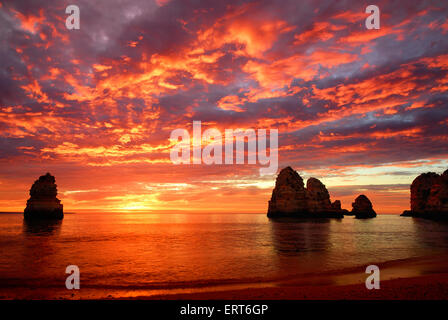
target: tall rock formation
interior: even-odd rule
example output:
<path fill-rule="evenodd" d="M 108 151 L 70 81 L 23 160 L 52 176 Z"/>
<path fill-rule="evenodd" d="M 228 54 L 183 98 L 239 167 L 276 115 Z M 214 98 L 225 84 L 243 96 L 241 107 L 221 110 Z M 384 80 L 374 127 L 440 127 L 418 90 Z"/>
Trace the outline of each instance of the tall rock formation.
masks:
<path fill-rule="evenodd" d="M 27 205 L 24 211 L 24 217 L 26 220 L 49 219 L 63 219 L 63 206 L 57 196 L 57 186 L 55 183 L 55 179 L 49 172 L 47 174 L 39 177 L 39 179 L 34 182 L 29 193 L 31 198 L 27 201 Z"/>
<path fill-rule="evenodd" d="M 433 219 L 448 219 L 448 169 L 443 174 L 439 175 L 435 173 L 431 172 L 421 174 L 412 182 L 410 190 L 411 190 L 411 210 L 407 210 L 403 212 L 402 216 L 409 216 Z"/>
<path fill-rule="evenodd" d="M 431 192 L 432 187 L 437 184 L 440 177 L 439 175 L 433 172 L 427 172 L 429 173 L 424 173 L 420 175 L 415 179 L 411 185 L 411 210 L 417 212 L 423 212 L 427 207 L 428 202 Z"/>
<path fill-rule="evenodd" d="M 269 200 L 268 216 L 274 216 L 279 214 L 284 215 L 292 215 L 298 212 L 302 212 L 307 211 L 307 199 L 306 190 L 304 186 L 303 180 L 297 172 L 290 167 L 283 168 L 277 177 L 275 187 L 270 202 Z"/>
<path fill-rule="evenodd" d="M 331 212 L 333 209 L 331 204 L 330 197 L 329 193 L 324 184 L 319 180 L 312 177 L 307 180 L 307 186 L 306 188 L 307 192 L 307 196 L 308 210 L 313 213 L 326 212 Z"/>
<path fill-rule="evenodd" d="M 308 179 L 306 189 L 304 186 L 303 180 L 297 172 L 290 167 L 283 168 L 277 177 L 275 187 L 272 193 L 272 196 L 268 206 L 268 217 L 274 218 L 277 217 L 292 217 L 335 218 L 342 218 L 346 210 L 341 210 L 340 201 L 331 202 L 329 193 L 325 186 L 318 179 L 314 178 Z"/>
<path fill-rule="evenodd" d="M 354 217 L 356 218 L 372 218 L 376 217 L 376 213 L 373 208 L 372 204 L 368 197 L 362 194 L 358 196 L 352 204 L 352 209 L 351 214 L 356 216 Z"/>

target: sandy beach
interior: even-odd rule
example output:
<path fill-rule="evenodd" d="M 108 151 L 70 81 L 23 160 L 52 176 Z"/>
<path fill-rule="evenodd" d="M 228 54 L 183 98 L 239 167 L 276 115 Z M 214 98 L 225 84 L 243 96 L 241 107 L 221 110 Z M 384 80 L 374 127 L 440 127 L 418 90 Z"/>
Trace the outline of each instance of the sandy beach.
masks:
<path fill-rule="evenodd" d="M 344 285 L 300 286 L 289 286 L 223 291 L 209 292 L 186 294 L 140 297 L 140 299 L 181 300 L 446 300 L 448 297 L 448 274 L 432 275 L 408 278 L 404 278 L 382 281 L 380 290 L 367 290 L 364 284 Z"/>
<path fill-rule="evenodd" d="M 312 277 L 305 277 L 277 283 L 276 285 L 262 288 L 250 288 L 238 290 L 227 290 L 185 294 L 167 295 L 160 295 L 148 297 L 138 297 L 148 299 L 225 300 L 256 300 L 260 299 L 271 300 L 444 300 L 448 299 L 448 272 L 444 271 L 448 264 L 448 257 L 430 257 L 426 258 L 395 261 L 379 265 L 382 279 L 380 289 L 366 290 L 365 281 L 368 275 L 351 271 L 338 273 L 331 275 L 324 275 Z"/>
<path fill-rule="evenodd" d="M 365 284 L 365 280 L 368 276 L 362 268 L 345 269 L 330 273 L 301 275 L 291 278 L 262 283 L 245 283 L 222 286 L 194 288 L 188 287 L 160 292 L 150 288 L 131 289 L 126 291 L 101 288 L 91 288 L 87 285 L 81 286 L 81 290 L 66 290 L 62 288 L 31 289 L 17 288 L 0 288 L 1 299 L 38 299 L 61 300 L 93 300 L 97 299 L 120 300 L 249 300 L 444 300 L 448 298 L 448 256 L 441 255 L 392 261 L 379 264 L 381 280 L 379 289 L 367 290 Z"/>

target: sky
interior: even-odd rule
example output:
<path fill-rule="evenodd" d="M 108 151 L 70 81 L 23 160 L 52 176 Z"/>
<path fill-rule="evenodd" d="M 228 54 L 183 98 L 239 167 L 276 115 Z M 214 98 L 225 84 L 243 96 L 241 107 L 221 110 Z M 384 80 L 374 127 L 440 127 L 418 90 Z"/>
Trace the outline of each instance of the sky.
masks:
<path fill-rule="evenodd" d="M 259 175 L 260 164 L 207 165 L 203 164 L 175 165 L 170 161 L 171 132 L 178 127 L 191 131 L 193 121 L 201 121 L 203 129 L 215 128 L 219 130 L 244 128 L 278 130 L 278 168 L 291 166 L 304 178 L 317 177 L 329 188 L 332 200 L 341 199 L 343 208 L 350 209 L 352 201 L 361 193 L 368 195 L 378 213 L 398 213 L 409 208 L 409 185 L 418 174 L 429 171 L 441 173 L 448 168 L 448 1 L 291 1 L 242 1 L 134 0 L 0 1 L 0 211 L 23 211 L 31 185 L 39 176 L 49 172 L 54 175 L 65 211 L 161 211 L 190 210 L 198 212 L 266 212 L 276 175 Z M 65 8 L 73 3 L 80 8 L 80 30 L 67 30 Z M 365 9 L 371 3 L 380 8 L 380 30 L 367 30 Z"/>

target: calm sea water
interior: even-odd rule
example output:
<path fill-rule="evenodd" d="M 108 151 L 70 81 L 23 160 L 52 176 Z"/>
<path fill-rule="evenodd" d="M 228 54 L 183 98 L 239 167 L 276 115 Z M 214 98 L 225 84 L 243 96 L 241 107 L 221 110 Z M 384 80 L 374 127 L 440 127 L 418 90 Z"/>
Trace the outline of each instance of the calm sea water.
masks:
<path fill-rule="evenodd" d="M 62 222 L 49 225 L 31 225 L 24 223 L 22 214 L 0 214 L 0 297 L 10 290 L 23 288 L 32 289 L 65 287 L 65 268 L 69 265 L 76 265 L 80 268 L 82 288 L 104 292 L 125 291 L 165 292 L 170 290 L 238 283 L 253 283 L 273 280 L 293 275 L 337 270 L 370 264 L 448 252 L 448 225 L 434 222 L 389 215 L 384 215 L 368 220 L 357 220 L 349 217 L 339 220 L 277 222 L 267 219 L 264 214 L 187 214 L 84 213 L 80 214 L 67 214 Z"/>

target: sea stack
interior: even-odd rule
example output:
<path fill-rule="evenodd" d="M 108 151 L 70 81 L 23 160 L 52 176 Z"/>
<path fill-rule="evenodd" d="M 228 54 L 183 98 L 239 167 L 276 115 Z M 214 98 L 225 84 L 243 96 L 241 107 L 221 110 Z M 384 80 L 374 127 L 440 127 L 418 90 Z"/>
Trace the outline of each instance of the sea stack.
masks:
<path fill-rule="evenodd" d="M 355 217 L 355 218 L 362 219 L 369 218 L 373 218 L 377 215 L 373 208 L 372 204 L 368 197 L 362 194 L 358 196 L 352 204 L 352 209 L 351 214 L 356 216 Z"/>
<path fill-rule="evenodd" d="M 316 218 L 343 218 L 345 211 L 341 209 L 340 201 L 337 200 L 333 203 L 331 203 L 328 191 L 323 183 L 315 178 L 308 179 L 306 189 L 303 180 L 297 172 L 290 167 L 283 168 L 277 177 L 275 187 L 272 193 L 272 196 L 268 206 L 268 217 L 272 218 L 281 217 Z"/>
<path fill-rule="evenodd" d="M 411 194 L 411 210 L 407 210 L 403 212 L 402 216 L 407 216 L 425 218 L 439 220 L 448 220 L 448 169 L 442 174 L 440 175 L 433 172 L 424 173 L 418 176 L 412 183 L 410 188 Z"/>
<path fill-rule="evenodd" d="M 57 197 L 57 186 L 55 183 L 55 178 L 49 172 L 47 174 L 39 177 L 39 179 L 34 182 L 30 190 L 30 197 L 27 203 L 27 205 L 24 211 L 24 218 L 27 220 L 58 220 L 63 219 L 63 205 L 59 202 L 61 202 Z"/>

